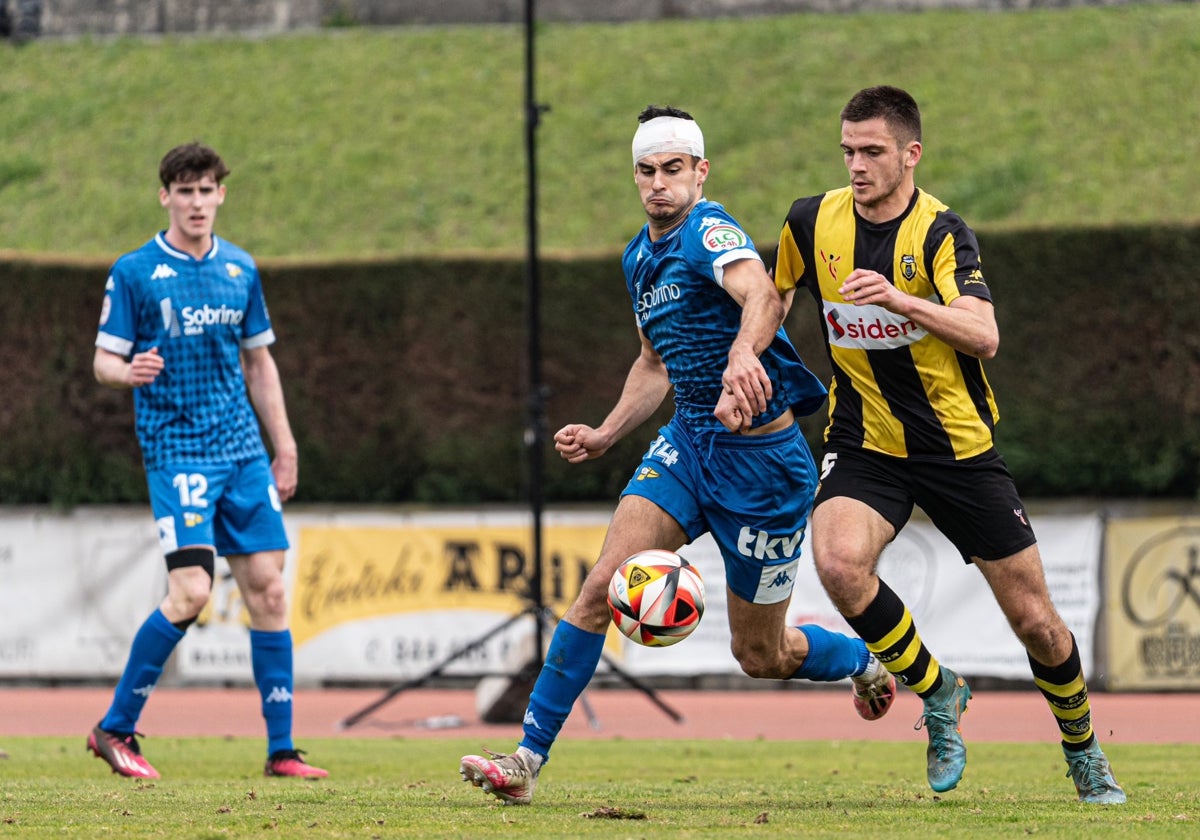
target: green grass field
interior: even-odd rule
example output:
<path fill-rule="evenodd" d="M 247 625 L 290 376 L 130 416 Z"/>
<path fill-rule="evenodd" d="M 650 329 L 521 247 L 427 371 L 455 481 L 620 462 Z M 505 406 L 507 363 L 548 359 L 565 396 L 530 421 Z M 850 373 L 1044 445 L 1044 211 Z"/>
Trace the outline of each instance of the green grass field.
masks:
<path fill-rule="evenodd" d="M 885 81 L 910 88 L 924 108 L 926 153 L 917 180 L 978 228 L 1198 222 L 1200 123 L 1200 8 L 1194 2 L 1023 11 L 818 14 L 625 24 L 540 25 L 537 43 L 537 97 L 550 108 L 538 130 L 541 246 L 551 252 L 618 252 L 641 224 L 628 151 L 638 111 L 652 101 L 691 109 L 704 127 L 714 167 L 706 192 L 730 207 L 758 242 L 772 243 L 793 198 L 844 184 L 837 113 L 854 90 Z M 37 41 L 18 49 L 0 43 L 0 248 L 110 258 L 141 243 L 164 222 L 156 197 L 158 160 L 170 145 L 198 138 L 218 146 L 234 169 L 219 229 L 260 257 L 353 257 L 392 254 L 522 253 L 525 245 L 524 34 L 520 25 L 335 29 L 263 39 L 197 38 Z"/>
<path fill-rule="evenodd" d="M 543 775 L 533 807 L 505 807 L 457 778 L 457 758 L 481 746 L 469 740 L 333 739 L 306 741 L 316 762 L 332 770 L 329 780 L 314 782 L 261 778 L 261 739 L 156 739 L 154 760 L 164 779 L 151 783 L 119 778 L 83 750 L 82 739 L 10 737 L 2 744 L 10 758 L 0 762 L 0 837 L 220 838 L 233 837 L 322 838 L 624 838 L 849 837 L 930 838 L 962 835 L 1061 838 L 1106 836 L 1173 837 L 1194 835 L 1200 815 L 1195 779 L 1200 778 L 1200 751 L 1193 746 L 1111 746 L 1106 749 L 1131 800 L 1121 808 L 1079 805 L 1054 744 L 971 744 L 967 773 L 958 790 L 938 796 L 925 785 L 922 743 L 714 741 L 562 741 Z"/>

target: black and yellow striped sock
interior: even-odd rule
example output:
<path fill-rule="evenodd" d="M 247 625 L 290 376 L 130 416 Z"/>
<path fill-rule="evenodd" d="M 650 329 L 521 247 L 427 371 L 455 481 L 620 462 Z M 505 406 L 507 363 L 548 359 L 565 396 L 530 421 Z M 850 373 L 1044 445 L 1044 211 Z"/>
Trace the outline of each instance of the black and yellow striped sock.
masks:
<path fill-rule="evenodd" d="M 1059 665 L 1051 667 L 1036 661 L 1032 656 L 1028 657 L 1035 683 L 1047 701 L 1059 727 L 1064 748 L 1079 752 L 1089 747 L 1094 740 L 1087 686 L 1084 679 L 1078 647 L 1072 634 L 1072 649 L 1067 659 Z"/>
<path fill-rule="evenodd" d="M 922 698 L 930 696 L 941 686 L 940 665 L 923 643 L 907 608 L 901 599 L 880 579 L 878 593 L 861 615 L 845 618 L 869 649 L 890 672 Z"/>

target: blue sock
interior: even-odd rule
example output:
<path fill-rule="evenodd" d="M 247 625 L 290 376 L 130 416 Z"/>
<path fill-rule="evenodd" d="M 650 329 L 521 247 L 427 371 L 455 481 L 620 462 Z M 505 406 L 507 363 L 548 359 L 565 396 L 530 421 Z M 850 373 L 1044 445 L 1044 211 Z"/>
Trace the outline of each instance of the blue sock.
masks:
<path fill-rule="evenodd" d="M 267 748 L 268 757 L 278 751 L 294 749 L 292 737 L 293 701 L 293 648 L 290 630 L 272 631 L 250 630 L 251 656 L 254 679 L 262 699 L 262 714 L 266 723 L 268 743 Z"/>
<path fill-rule="evenodd" d="M 116 687 L 112 704 L 99 726 L 106 731 L 124 734 L 133 732 L 144 706 L 157 683 L 167 660 L 184 633 L 170 622 L 157 608 L 143 623 L 135 635 L 124 671 Z"/>
<path fill-rule="evenodd" d="M 523 727 L 524 736 L 519 744 L 541 755 L 546 760 L 551 747 L 576 701 L 588 684 L 595 672 L 601 657 L 605 635 L 588 632 L 560 620 L 554 633 L 541 671 L 535 683 L 525 715 Z"/>
<path fill-rule="evenodd" d="M 802 625 L 797 628 L 807 637 L 809 645 L 809 652 L 804 662 L 792 677 L 818 681 L 834 681 L 861 674 L 868 664 L 870 655 L 865 644 L 861 639 L 829 631 L 816 625 Z"/>

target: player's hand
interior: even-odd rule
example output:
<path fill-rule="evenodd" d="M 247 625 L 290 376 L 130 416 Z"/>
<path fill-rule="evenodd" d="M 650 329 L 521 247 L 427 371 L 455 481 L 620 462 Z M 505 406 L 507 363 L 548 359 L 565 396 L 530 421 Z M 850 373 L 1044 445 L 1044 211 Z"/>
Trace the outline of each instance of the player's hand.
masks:
<path fill-rule="evenodd" d="M 294 496 L 298 486 L 298 457 L 296 453 L 277 453 L 271 463 L 271 470 L 281 502 L 285 502 Z"/>
<path fill-rule="evenodd" d="M 581 424 L 570 424 L 557 431 L 554 437 L 555 448 L 563 459 L 571 463 L 577 463 L 601 457 L 611 446 L 611 442 L 592 427 Z"/>
<path fill-rule="evenodd" d="M 153 347 L 148 350 L 134 355 L 131 360 L 128 371 L 128 383 L 131 387 L 136 388 L 154 381 L 164 368 L 164 360 L 158 351 L 158 347 Z"/>
<path fill-rule="evenodd" d="M 878 272 L 864 269 L 855 269 L 845 279 L 838 291 L 846 301 L 858 305 L 878 305 L 891 310 L 891 302 L 899 295 L 904 294 Z"/>
<path fill-rule="evenodd" d="M 713 413 L 729 432 L 741 433 L 750 429 L 752 422 L 753 416 L 740 408 L 737 399 L 729 393 L 723 392 Z"/>
<path fill-rule="evenodd" d="M 740 351 L 736 344 L 730 353 L 728 364 L 722 376 L 723 393 L 722 400 L 718 402 L 718 409 L 726 397 L 732 397 L 739 412 L 749 418 L 766 411 L 768 402 L 773 394 L 771 382 L 757 355 L 748 350 Z"/>

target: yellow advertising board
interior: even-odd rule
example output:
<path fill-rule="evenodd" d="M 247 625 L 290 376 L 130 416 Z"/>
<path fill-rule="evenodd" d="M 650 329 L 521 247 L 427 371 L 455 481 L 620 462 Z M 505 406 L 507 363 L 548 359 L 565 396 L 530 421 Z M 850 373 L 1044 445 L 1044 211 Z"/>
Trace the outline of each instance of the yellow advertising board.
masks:
<path fill-rule="evenodd" d="M 529 605 L 533 589 L 532 534 L 529 526 L 498 526 L 476 524 L 460 526 L 369 527 L 319 526 L 300 528 L 297 550 L 297 563 L 291 607 L 291 628 L 297 646 L 335 626 L 349 622 L 396 614 L 465 609 L 515 613 Z M 601 548 L 606 525 L 545 527 L 542 534 L 542 600 L 559 615 L 572 603 Z"/>
<path fill-rule="evenodd" d="M 1105 587 L 1107 662 L 1106 684 L 1112 690 L 1194 690 L 1200 688 L 1200 517 L 1155 517 L 1109 521 L 1106 532 Z"/>

